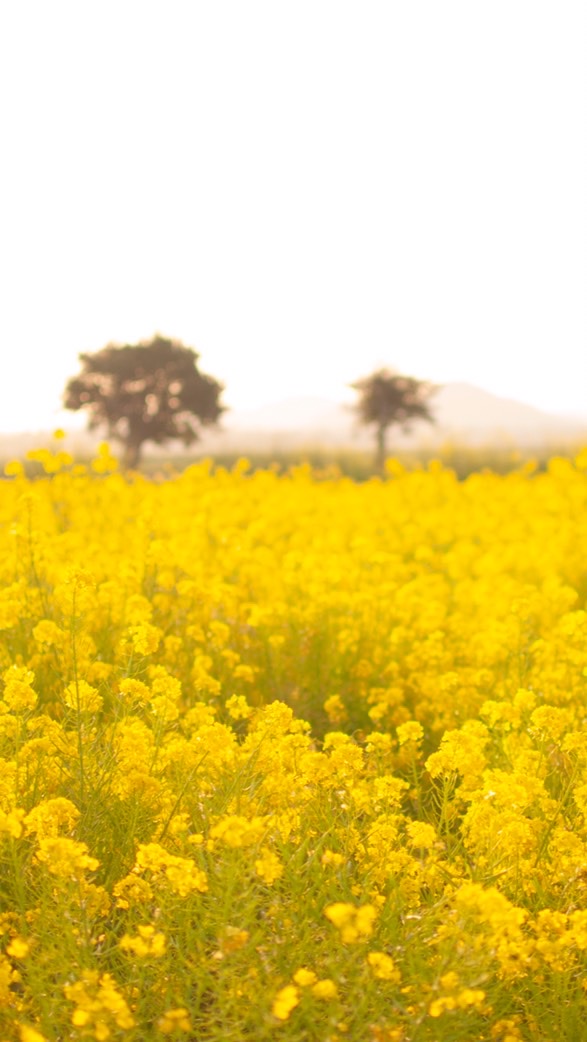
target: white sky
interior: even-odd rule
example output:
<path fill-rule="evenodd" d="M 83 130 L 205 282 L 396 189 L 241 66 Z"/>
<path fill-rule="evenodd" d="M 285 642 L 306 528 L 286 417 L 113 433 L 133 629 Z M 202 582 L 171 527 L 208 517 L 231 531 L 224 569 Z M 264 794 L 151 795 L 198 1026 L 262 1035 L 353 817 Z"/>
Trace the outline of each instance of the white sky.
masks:
<path fill-rule="evenodd" d="M 584 0 L 200 0 L 94 0 L 5 0 L 0 6 L 0 430 L 41 429 L 56 423 L 63 384 L 78 371 L 77 354 L 115 342 L 134 342 L 159 331 L 199 350 L 203 369 L 227 383 L 227 403 L 246 408 L 298 394 L 345 397 L 345 385 L 382 363 L 436 381 L 461 380 L 552 410 L 587 414 L 587 5 Z"/>

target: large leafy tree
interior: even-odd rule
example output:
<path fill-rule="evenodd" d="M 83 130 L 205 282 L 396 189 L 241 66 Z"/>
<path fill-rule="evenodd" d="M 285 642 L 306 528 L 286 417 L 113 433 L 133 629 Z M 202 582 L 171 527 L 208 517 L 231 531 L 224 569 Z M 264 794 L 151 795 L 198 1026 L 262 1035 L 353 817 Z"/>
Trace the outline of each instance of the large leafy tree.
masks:
<path fill-rule="evenodd" d="M 430 383 L 396 373 L 386 369 L 381 369 L 354 382 L 351 386 L 359 395 L 355 408 L 361 424 L 374 427 L 376 439 L 376 467 L 382 473 L 387 452 L 387 438 L 389 427 L 400 426 L 406 431 L 413 420 L 420 419 L 435 422 L 430 409 L 430 398 L 437 388 Z"/>
<path fill-rule="evenodd" d="M 202 427 L 216 424 L 225 407 L 219 402 L 223 387 L 217 380 L 199 371 L 197 364 L 198 354 L 178 341 L 157 335 L 149 341 L 123 346 L 110 344 L 98 352 L 80 354 L 82 372 L 68 381 L 64 395 L 64 407 L 70 410 L 86 410 L 89 415 L 89 429 L 105 428 L 109 436 L 123 443 L 125 466 L 133 468 L 138 465 L 143 445 L 148 441 L 160 444 L 172 439 L 180 439 L 186 446 L 198 439 Z"/>

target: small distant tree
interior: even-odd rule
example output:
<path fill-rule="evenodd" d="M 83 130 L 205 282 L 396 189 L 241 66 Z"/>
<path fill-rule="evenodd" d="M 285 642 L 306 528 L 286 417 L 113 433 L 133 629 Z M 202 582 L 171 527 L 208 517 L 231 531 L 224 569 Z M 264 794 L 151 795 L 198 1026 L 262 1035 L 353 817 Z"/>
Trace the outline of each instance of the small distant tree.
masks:
<path fill-rule="evenodd" d="M 436 390 L 435 386 L 430 383 L 392 372 L 387 369 L 381 369 L 356 381 L 350 386 L 360 394 L 355 408 L 360 424 L 375 427 L 376 445 L 376 467 L 379 472 L 383 472 L 385 459 L 387 454 L 387 436 L 390 426 L 400 426 L 406 431 L 413 420 L 421 419 L 434 423 L 434 418 L 430 410 L 429 399 Z"/>
<path fill-rule="evenodd" d="M 187 446 L 198 439 L 202 427 L 216 424 L 225 407 L 219 402 L 223 386 L 212 377 L 200 372 L 197 365 L 198 354 L 178 341 L 157 335 L 150 340 L 134 345 L 108 345 L 97 353 L 79 355 L 82 372 L 68 381 L 64 394 L 64 407 L 71 411 L 86 410 L 89 415 L 89 429 L 104 427 L 109 437 L 123 443 L 125 465 L 133 469 L 138 465 L 143 445 L 149 441 L 158 444 L 177 438 Z"/>

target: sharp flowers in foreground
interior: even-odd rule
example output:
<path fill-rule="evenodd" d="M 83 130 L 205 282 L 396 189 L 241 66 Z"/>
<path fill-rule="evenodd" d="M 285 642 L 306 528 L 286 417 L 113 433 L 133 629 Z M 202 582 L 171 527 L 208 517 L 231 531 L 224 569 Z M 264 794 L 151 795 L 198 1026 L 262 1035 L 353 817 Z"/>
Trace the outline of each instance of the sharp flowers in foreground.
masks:
<path fill-rule="evenodd" d="M 91 467 L 75 465 L 64 452 L 37 452 L 47 477 L 29 481 L 18 463 L 9 464 L 0 507 L 0 1039 L 10 1041 L 197 1039 L 433 1042 L 577 1039 L 587 1011 L 587 731 L 587 567 L 587 457 L 552 461 L 546 474 L 474 475 L 462 483 L 441 467 L 407 474 L 390 462 L 386 477 L 361 485 L 298 468 L 283 477 L 238 466 L 230 473 L 199 464 L 163 483 L 121 474 L 106 448 Z"/>

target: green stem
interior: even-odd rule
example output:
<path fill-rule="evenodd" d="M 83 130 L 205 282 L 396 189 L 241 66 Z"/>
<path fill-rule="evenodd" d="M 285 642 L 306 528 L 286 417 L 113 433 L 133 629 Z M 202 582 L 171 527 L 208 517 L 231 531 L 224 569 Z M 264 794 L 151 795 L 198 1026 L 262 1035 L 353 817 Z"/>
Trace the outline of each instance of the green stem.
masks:
<path fill-rule="evenodd" d="M 72 658 L 76 699 L 77 721 L 77 737 L 80 777 L 80 809 L 82 809 L 85 801 L 85 781 L 84 758 L 83 740 L 80 696 L 79 689 L 78 663 L 77 656 L 76 633 L 76 621 L 75 610 L 76 592 L 74 585 L 72 605 L 71 628 L 71 640 Z"/>

